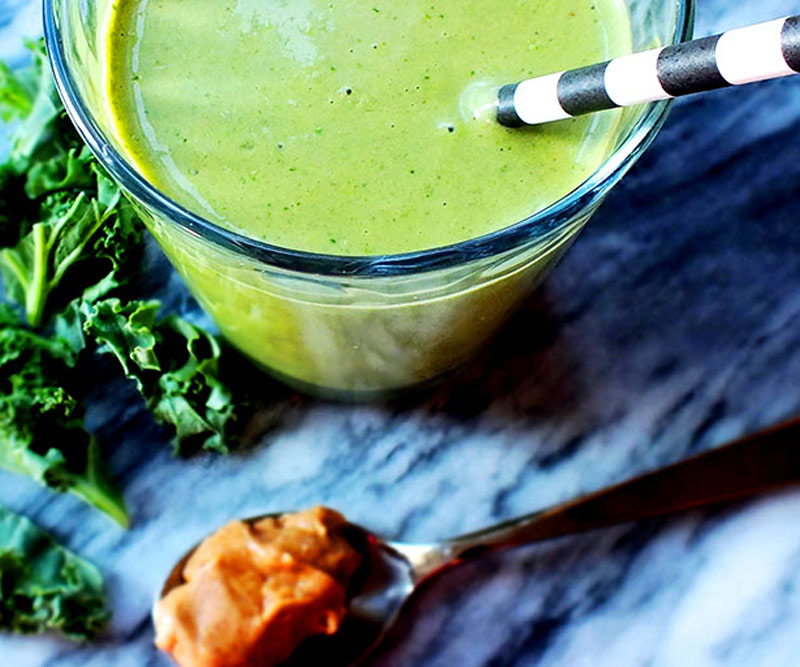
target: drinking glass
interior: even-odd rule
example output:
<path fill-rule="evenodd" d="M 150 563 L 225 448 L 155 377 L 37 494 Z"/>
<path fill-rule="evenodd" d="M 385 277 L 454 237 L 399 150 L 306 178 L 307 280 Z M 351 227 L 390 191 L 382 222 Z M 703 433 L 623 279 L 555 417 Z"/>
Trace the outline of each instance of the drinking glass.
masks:
<path fill-rule="evenodd" d="M 210 314 L 227 340 L 276 377 L 310 393 L 356 399 L 385 394 L 434 379 L 468 360 L 498 329 L 549 272 L 610 191 L 653 140 L 664 121 L 670 103 L 663 102 L 624 110 L 611 151 L 601 166 L 576 189 L 544 209 L 505 229 L 454 245 L 405 254 L 360 257 L 314 254 L 271 245 L 221 227 L 182 207 L 150 184 L 127 159 L 115 133 L 105 94 L 105 33 L 114 0 L 44 0 L 45 37 L 58 89 L 69 114 L 86 143 L 137 208 L 143 220 L 201 305 Z M 691 39 L 694 0 L 628 0 L 635 51 Z"/>

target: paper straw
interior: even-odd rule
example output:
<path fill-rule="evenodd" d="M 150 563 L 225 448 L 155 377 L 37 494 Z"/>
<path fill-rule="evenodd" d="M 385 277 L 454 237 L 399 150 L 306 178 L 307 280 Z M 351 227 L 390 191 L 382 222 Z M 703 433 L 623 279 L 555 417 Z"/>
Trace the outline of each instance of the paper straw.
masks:
<path fill-rule="evenodd" d="M 535 78 L 502 87 L 498 93 L 497 121 L 506 126 L 515 127 L 552 122 L 603 110 L 662 100 L 737 85 L 786 76 L 800 72 L 800 15 L 734 30 L 715 36 L 625 56 L 603 63 Z"/>

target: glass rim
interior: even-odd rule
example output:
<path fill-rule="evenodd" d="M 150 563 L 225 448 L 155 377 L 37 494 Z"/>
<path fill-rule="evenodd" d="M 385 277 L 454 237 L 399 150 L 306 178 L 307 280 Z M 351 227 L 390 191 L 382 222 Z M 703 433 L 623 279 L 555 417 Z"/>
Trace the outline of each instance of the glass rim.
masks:
<path fill-rule="evenodd" d="M 322 276 L 367 277 L 412 275 L 456 266 L 478 259 L 494 257 L 536 241 L 545 241 L 566 228 L 574 217 L 600 200 L 625 174 L 652 142 L 665 120 L 672 101 L 650 103 L 619 146 L 592 174 L 573 190 L 551 204 L 518 222 L 493 232 L 455 244 L 399 254 L 356 256 L 325 254 L 291 249 L 251 238 L 210 221 L 180 205 L 147 181 L 110 143 L 84 102 L 68 69 L 57 8 L 58 0 L 43 0 L 43 19 L 45 42 L 57 89 L 66 110 L 77 130 L 95 156 L 118 182 L 142 204 L 161 213 L 166 220 L 196 237 L 266 265 L 295 272 Z M 678 10 L 672 44 L 691 38 L 696 0 L 677 0 Z"/>

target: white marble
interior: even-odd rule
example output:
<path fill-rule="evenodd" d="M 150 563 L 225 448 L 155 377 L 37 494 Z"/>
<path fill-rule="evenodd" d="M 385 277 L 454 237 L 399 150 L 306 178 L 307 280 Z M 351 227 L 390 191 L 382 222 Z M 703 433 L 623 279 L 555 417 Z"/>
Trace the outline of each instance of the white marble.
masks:
<path fill-rule="evenodd" d="M 479 362 L 426 399 L 390 406 L 343 406 L 300 398 L 264 379 L 263 391 L 273 397 L 274 428 L 256 448 L 227 457 L 174 461 L 131 389 L 115 381 L 93 400 L 90 421 L 104 444 L 133 514 L 133 527 L 126 533 L 70 497 L 56 497 L 24 479 L 0 472 L 0 502 L 33 518 L 105 571 L 115 616 L 108 636 L 95 647 L 76 647 L 56 639 L 0 637 L 0 667 L 164 667 L 169 663 L 153 649 L 148 613 L 154 589 L 175 558 L 197 538 L 232 517 L 326 502 L 385 535 L 424 540 L 474 529 L 616 481 L 800 412 L 800 230 L 798 226 L 800 79 L 788 79 L 681 101 L 653 148 L 616 191 L 550 279 Z M 518 551 L 453 572 L 425 595 L 374 664 L 394 667 L 797 667 L 800 613 L 800 491 L 789 491 L 723 509 L 608 530 Z M 764 0 L 758 3 L 700 0 L 698 32 L 704 34 L 800 11 L 800 1 Z M 35 34 L 39 5 L 29 0 L 0 0 L 0 56 L 16 58 L 18 33 Z M 150 284 L 178 311 L 197 311 L 155 251 Z"/>

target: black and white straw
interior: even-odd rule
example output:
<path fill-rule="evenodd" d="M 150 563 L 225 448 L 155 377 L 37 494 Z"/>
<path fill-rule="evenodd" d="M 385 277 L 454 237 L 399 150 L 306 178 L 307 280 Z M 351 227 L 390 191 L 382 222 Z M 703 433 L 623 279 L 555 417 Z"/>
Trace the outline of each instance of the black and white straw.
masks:
<path fill-rule="evenodd" d="M 603 110 L 655 101 L 737 85 L 786 76 L 800 72 L 800 15 L 731 31 L 715 36 L 625 56 L 591 66 L 530 79 L 502 87 L 498 96 L 497 119 L 501 124 L 511 127 L 546 123 Z"/>

